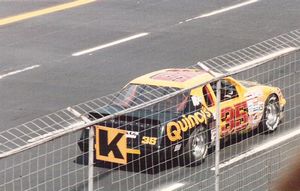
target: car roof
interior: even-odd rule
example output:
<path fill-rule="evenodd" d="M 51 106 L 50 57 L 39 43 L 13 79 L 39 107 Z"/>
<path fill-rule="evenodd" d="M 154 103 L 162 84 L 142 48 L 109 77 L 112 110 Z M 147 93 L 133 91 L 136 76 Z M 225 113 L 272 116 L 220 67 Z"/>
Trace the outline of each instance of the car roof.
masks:
<path fill-rule="evenodd" d="M 214 77 L 209 73 L 203 70 L 195 69 L 194 69 L 173 68 L 169 69 L 165 69 L 146 74 L 135 79 L 130 82 L 130 84 L 137 84 L 152 85 L 156 86 L 173 87 L 182 89 L 184 88 L 188 88 L 200 83 L 204 83 L 209 81 L 213 79 Z"/>

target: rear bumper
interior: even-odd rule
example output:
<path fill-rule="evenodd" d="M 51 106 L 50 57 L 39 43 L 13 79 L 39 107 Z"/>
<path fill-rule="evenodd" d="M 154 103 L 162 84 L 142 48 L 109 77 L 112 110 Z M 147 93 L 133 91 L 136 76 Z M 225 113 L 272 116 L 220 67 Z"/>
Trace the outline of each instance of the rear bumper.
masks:
<path fill-rule="evenodd" d="M 167 149 L 161 149 L 159 150 L 154 147 L 149 147 L 142 145 L 144 146 L 142 146 L 138 148 L 132 148 L 135 149 L 140 150 L 140 154 L 132 154 L 128 153 L 127 156 L 127 164 L 132 163 L 138 161 L 154 164 L 161 161 L 164 161 L 171 156 L 175 155 L 176 154 L 171 154 L 169 150 Z M 79 148 L 82 151 L 80 152 L 87 153 L 88 151 L 88 139 L 80 139 L 77 143 Z M 95 159 L 97 161 L 101 161 L 96 159 Z M 104 161 L 107 162 L 109 161 Z"/>

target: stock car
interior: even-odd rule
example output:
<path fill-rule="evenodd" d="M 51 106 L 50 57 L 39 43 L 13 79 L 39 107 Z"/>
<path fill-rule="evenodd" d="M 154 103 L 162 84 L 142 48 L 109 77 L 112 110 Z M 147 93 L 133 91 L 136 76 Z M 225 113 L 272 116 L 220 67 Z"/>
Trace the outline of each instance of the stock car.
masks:
<path fill-rule="evenodd" d="M 215 144 L 216 134 L 215 120 L 216 116 L 216 82 L 215 77 L 206 71 L 198 69 L 185 69 L 176 68 L 172 69 L 166 69 L 150 73 L 137 78 L 128 83 L 111 102 L 94 112 L 89 113 L 89 117 L 94 120 L 140 104 L 171 93 L 175 94 L 157 103 L 127 113 L 102 122 L 92 127 L 95 131 L 95 160 L 127 165 L 132 159 L 150 156 L 158 156 L 159 160 L 164 160 L 178 156 L 182 165 L 200 164 L 208 154 L 208 149 Z M 236 80 L 232 77 L 228 76 L 221 79 L 220 104 L 221 109 L 220 140 L 235 134 L 244 134 L 259 128 L 264 132 L 272 132 L 276 130 L 282 118 L 286 101 L 280 89 L 276 87 L 262 85 L 256 82 Z M 88 149 L 88 140 L 89 128 L 83 130 L 78 144 L 80 149 L 85 153 Z M 205 85 L 194 88 L 196 84 L 203 84 Z"/>

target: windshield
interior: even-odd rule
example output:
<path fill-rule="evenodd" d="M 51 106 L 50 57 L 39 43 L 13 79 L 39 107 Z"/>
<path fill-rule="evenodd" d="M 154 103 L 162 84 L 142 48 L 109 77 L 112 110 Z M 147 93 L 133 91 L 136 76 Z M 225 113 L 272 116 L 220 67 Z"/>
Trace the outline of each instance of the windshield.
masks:
<path fill-rule="evenodd" d="M 150 101 L 169 94 L 179 90 L 178 88 L 166 87 L 160 87 L 156 86 L 144 85 L 129 84 L 124 88 L 120 91 L 119 95 L 113 100 L 113 104 L 127 108 L 146 102 Z M 146 110 L 157 111 L 165 111 L 172 112 L 176 113 L 181 112 L 184 110 L 188 101 L 188 93 L 182 93 L 175 96 L 168 98 L 168 99 L 147 107 Z"/>

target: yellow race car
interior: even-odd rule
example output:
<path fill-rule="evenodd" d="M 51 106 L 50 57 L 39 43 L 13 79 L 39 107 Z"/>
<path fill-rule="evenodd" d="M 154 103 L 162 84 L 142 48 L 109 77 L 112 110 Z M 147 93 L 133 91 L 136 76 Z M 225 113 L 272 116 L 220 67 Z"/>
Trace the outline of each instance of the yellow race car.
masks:
<path fill-rule="evenodd" d="M 130 156 L 141 157 L 141 156 L 158 155 L 159 159 L 177 156 L 183 156 L 181 162 L 184 164 L 197 164 L 204 160 L 207 155 L 209 146 L 214 145 L 216 130 L 215 125 L 216 101 L 216 82 L 211 74 L 203 70 L 193 69 L 165 69 L 144 75 L 133 80 L 120 91 L 118 96 L 104 107 L 95 112 L 90 112 L 90 117 L 94 119 L 146 102 L 182 89 L 188 89 L 198 84 L 206 84 L 204 85 L 179 94 L 161 102 L 127 114 L 122 116 L 116 116 L 114 119 L 106 121 L 95 126 L 96 135 L 95 150 L 96 160 L 100 160 L 110 162 L 122 164 L 127 164 Z M 245 133 L 260 127 L 265 132 L 271 132 L 276 130 L 283 115 L 284 107 L 286 103 L 280 88 L 262 85 L 255 82 L 243 81 L 238 81 L 231 77 L 224 77 L 221 81 L 221 113 L 220 138 L 228 137 L 229 135 Z M 81 138 L 78 144 L 81 150 L 86 151 L 87 147 L 88 128 L 82 132 Z"/>

